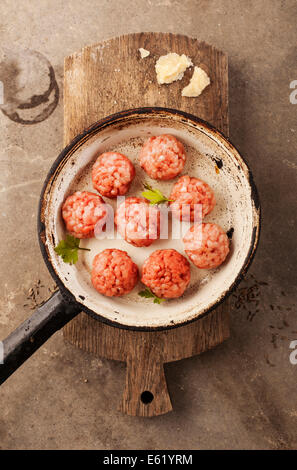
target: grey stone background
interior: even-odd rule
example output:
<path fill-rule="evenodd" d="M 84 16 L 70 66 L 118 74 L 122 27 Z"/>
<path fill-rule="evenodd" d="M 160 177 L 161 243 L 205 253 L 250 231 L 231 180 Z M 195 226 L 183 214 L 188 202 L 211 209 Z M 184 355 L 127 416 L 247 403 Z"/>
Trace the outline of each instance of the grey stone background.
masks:
<path fill-rule="evenodd" d="M 53 285 L 40 254 L 36 234 L 36 216 L 39 193 L 48 170 L 62 147 L 63 107 L 63 58 L 86 45 L 123 33 L 146 31 L 169 31 L 190 35 L 206 41 L 228 53 L 230 64 L 230 137 L 250 163 L 259 189 L 263 213 L 263 226 L 260 247 L 249 274 L 232 298 L 231 339 L 214 350 L 197 357 L 165 366 L 174 410 L 167 415 L 151 419 L 134 418 L 121 415 L 117 410 L 125 375 L 125 365 L 98 359 L 64 343 L 61 332 L 56 334 L 0 388 L 0 448 L 7 449 L 254 449 L 296 448 L 297 401 L 296 388 L 297 365 L 290 364 L 290 341 L 297 339 L 296 290 L 296 201 L 297 170 L 296 147 L 297 130 L 296 119 L 297 105 L 290 103 L 290 83 L 297 78 L 296 30 L 297 4 L 296 0 L 182 0 L 65 0 L 19 0 L 14 2 L 2 0 L 0 4 L 0 79 L 4 84 L 4 103 L 0 117 L 0 338 L 4 337 L 30 314 L 34 305 L 45 299 Z M 53 113 L 39 97 L 34 108 L 24 109 L 16 116 L 16 106 L 35 95 L 42 95 L 48 88 L 48 64 L 44 57 L 52 64 L 60 92 L 59 102 Z M 38 114 L 45 120 L 26 126 L 11 119 L 38 120 Z M 42 56 L 25 51 L 25 47 L 40 52 Z M 55 99 L 53 90 L 49 102 L 54 109 Z"/>

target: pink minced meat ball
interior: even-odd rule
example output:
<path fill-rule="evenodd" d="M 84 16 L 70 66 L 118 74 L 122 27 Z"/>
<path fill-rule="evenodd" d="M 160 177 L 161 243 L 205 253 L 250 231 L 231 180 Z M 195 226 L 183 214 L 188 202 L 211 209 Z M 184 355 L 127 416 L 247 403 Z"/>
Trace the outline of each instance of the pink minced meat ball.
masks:
<path fill-rule="evenodd" d="M 171 194 L 169 199 L 175 201 L 170 204 L 173 215 L 177 218 L 184 221 L 195 221 L 199 222 L 201 218 L 200 215 L 204 217 L 212 211 L 216 203 L 213 191 L 207 183 L 197 178 L 186 175 L 180 177 L 173 187 Z"/>
<path fill-rule="evenodd" d="M 186 289 L 190 281 L 190 264 L 186 258 L 174 249 L 166 249 L 153 252 L 145 262 L 142 269 L 142 276 L 141 280 L 157 297 L 164 298 L 176 298 L 181 296 Z"/>
<path fill-rule="evenodd" d="M 62 216 L 66 225 L 66 228 L 69 233 L 77 238 L 89 238 L 94 236 L 94 229 L 97 223 L 102 229 L 104 227 L 107 213 L 105 204 L 101 196 L 94 193 L 85 191 L 83 192 L 78 191 L 67 197 L 62 207 Z"/>
<path fill-rule="evenodd" d="M 124 251 L 116 249 L 106 249 L 94 257 L 91 276 L 92 283 L 95 289 L 100 293 L 108 297 L 117 296 L 121 296 L 130 292 L 136 285 L 138 278 L 138 267 L 132 260 L 128 254 Z"/>
<path fill-rule="evenodd" d="M 149 138 L 144 144 L 140 152 L 139 157 L 140 164 L 141 166 L 151 178 L 161 180 L 170 180 L 180 174 L 183 169 L 186 159 L 185 149 L 182 143 L 177 140 L 174 136 L 165 134 L 164 135 L 156 136 Z"/>
<path fill-rule="evenodd" d="M 147 200 L 143 198 L 132 197 L 126 199 L 117 209 L 115 217 L 115 223 L 120 234 L 127 242 L 137 247 L 145 247 L 151 245 L 155 240 L 159 238 L 160 232 L 160 213 L 157 208 L 149 204 Z"/>
<path fill-rule="evenodd" d="M 192 226 L 183 238 L 185 251 L 193 264 L 199 268 L 204 269 L 216 268 L 224 262 L 229 252 L 229 241 L 227 235 L 219 225 L 211 223 L 203 223 L 202 225 L 196 224 Z"/>
<path fill-rule="evenodd" d="M 113 198 L 125 194 L 129 189 L 131 183 L 135 175 L 135 169 L 131 161 L 123 154 L 115 152 L 105 152 L 98 157 L 92 169 L 92 177 L 93 187 L 101 194 L 106 197 Z"/>

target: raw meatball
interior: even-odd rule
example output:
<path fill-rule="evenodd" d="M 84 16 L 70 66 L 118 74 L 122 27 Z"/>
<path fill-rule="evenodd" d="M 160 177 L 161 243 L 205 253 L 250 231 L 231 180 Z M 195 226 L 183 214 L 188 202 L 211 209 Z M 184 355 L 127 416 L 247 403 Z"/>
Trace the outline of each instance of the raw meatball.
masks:
<path fill-rule="evenodd" d="M 100 293 L 109 297 L 114 296 L 121 296 L 130 292 L 136 285 L 138 278 L 138 267 L 132 260 L 128 254 L 124 251 L 116 249 L 106 249 L 94 257 L 91 278 L 94 288 Z"/>
<path fill-rule="evenodd" d="M 116 197 L 119 195 L 124 195 L 129 189 L 131 183 L 135 175 L 135 169 L 131 161 L 126 156 L 116 152 L 107 152 L 100 155 L 93 166 L 92 171 L 92 178 L 93 186 L 98 192 L 104 196 L 112 198 Z"/>
<path fill-rule="evenodd" d="M 178 219 L 186 221 L 194 221 L 199 222 L 201 211 L 202 210 L 202 217 L 204 217 L 212 211 L 216 203 L 213 191 L 212 190 L 207 183 L 197 178 L 186 175 L 180 177 L 173 187 L 170 197 L 173 201 L 170 206 L 173 214 Z M 197 204 L 202 205 L 202 208 L 199 206 L 195 207 Z M 187 207 L 182 208 L 183 205 Z"/>
<path fill-rule="evenodd" d="M 160 232 L 160 213 L 158 209 L 150 204 L 147 200 L 143 198 L 132 197 L 126 199 L 117 209 L 115 217 L 115 223 L 120 234 L 127 242 L 137 247 L 143 247 L 151 245 L 155 240 L 159 238 Z"/>
<path fill-rule="evenodd" d="M 182 296 L 190 281 L 190 264 L 186 258 L 174 249 L 165 249 L 153 252 L 145 262 L 142 269 L 142 276 L 141 280 L 157 297 L 164 298 L 176 298 Z"/>
<path fill-rule="evenodd" d="M 67 198 L 62 207 L 62 216 L 65 222 L 67 231 L 72 235 L 78 238 L 89 238 L 94 236 L 94 229 L 96 225 L 102 228 L 104 227 L 107 213 L 105 204 L 103 200 L 99 195 L 85 191 L 83 192 L 77 191 Z"/>
<path fill-rule="evenodd" d="M 198 224 L 193 225 L 186 234 L 183 240 L 185 250 L 190 259 L 198 268 L 205 269 L 216 268 L 225 260 L 229 252 L 229 241 L 227 235 L 219 225 L 210 223 L 198 225 Z"/>
<path fill-rule="evenodd" d="M 169 180 L 177 176 L 183 169 L 186 159 L 185 149 L 182 143 L 177 140 L 174 136 L 163 134 L 165 135 L 155 136 L 150 138 L 146 141 L 141 150 L 139 156 L 140 165 L 148 174 L 151 178 L 161 180 Z"/>

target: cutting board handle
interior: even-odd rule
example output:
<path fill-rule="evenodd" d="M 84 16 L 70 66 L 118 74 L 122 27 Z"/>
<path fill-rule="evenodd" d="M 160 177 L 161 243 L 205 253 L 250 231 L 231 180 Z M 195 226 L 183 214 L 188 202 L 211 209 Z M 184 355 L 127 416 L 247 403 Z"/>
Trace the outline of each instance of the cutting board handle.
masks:
<path fill-rule="evenodd" d="M 168 392 L 166 380 L 164 372 L 164 366 L 161 355 L 155 348 L 143 345 L 136 348 L 135 354 L 127 359 L 126 382 L 121 404 L 120 405 L 120 410 L 125 413 L 134 416 L 141 416 L 148 417 L 160 415 L 168 412 L 172 410 L 171 400 Z"/>

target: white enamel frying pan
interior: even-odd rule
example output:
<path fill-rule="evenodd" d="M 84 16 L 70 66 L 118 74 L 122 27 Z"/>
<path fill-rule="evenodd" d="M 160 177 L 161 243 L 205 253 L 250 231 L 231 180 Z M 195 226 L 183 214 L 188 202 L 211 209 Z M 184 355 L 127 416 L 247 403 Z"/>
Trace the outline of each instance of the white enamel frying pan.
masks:
<path fill-rule="evenodd" d="M 44 185 L 40 199 L 38 229 L 41 250 L 46 263 L 59 289 L 50 299 L 4 341 L 4 364 L 0 366 L 0 384 L 55 332 L 81 311 L 85 312 L 95 318 L 121 328 L 150 331 L 167 329 L 184 325 L 207 314 L 226 298 L 242 278 L 251 262 L 258 243 L 260 227 L 260 207 L 256 188 L 249 168 L 234 146 L 217 130 L 207 123 L 192 115 L 175 110 L 162 108 L 139 108 L 118 113 L 101 120 L 74 139 L 70 145 L 63 150 L 51 168 Z M 93 288 L 90 279 L 92 260 L 96 254 L 106 248 L 118 248 L 126 251 L 140 268 L 147 257 L 156 249 L 173 248 L 184 254 L 182 240 L 171 237 L 155 241 L 150 247 L 142 248 L 134 247 L 121 239 L 83 239 L 80 246 L 90 248 L 90 251 L 79 251 L 79 261 L 74 265 L 65 264 L 54 249 L 60 240 L 65 238 L 66 234 L 61 214 L 61 205 L 67 196 L 77 190 L 93 190 L 90 175 L 92 165 L 99 153 L 112 150 L 124 153 L 132 160 L 136 168 L 136 176 L 126 196 L 140 196 L 145 180 L 168 196 L 176 179 L 164 182 L 150 180 L 138 164 L 137 157 L 144 140 L 151 136 L 165 133 L 174 135 L 184 144 L 187 154 L 187 160 L 183 173 L 198 177 L 207 182 L 214 190 L 217 203 L 215 208 L 203 221 L 218 223 L 229 234 L 231 249 L 226 261 L 217 269 L 200 270 L 191 264 L 191 283 L 181 298 L 169 300 L 159 305 L 137 295 L 143 288 L 140 282 L 131 293 L 125 296 L 112 298 L 101 295 Z"/>

